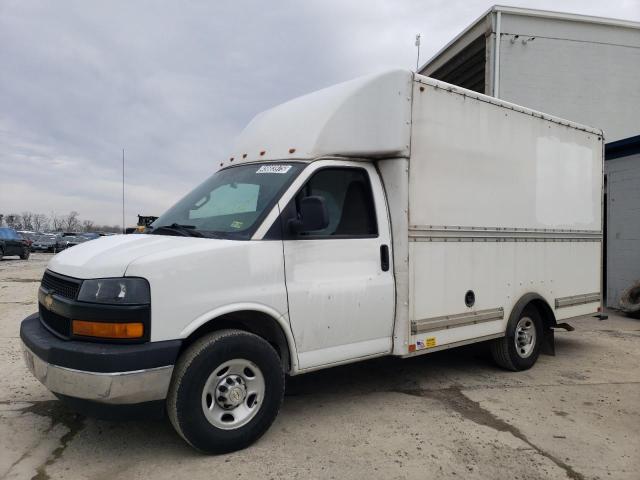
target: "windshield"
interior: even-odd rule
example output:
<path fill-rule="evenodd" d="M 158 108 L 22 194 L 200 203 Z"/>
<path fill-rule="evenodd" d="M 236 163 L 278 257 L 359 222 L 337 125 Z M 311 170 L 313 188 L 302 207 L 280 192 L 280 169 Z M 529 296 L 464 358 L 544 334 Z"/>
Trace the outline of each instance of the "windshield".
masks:
<path fill-rule="evenodd" d="M 237 166 L 218 171 L 151 224 L 153 234 L 156 229 L 160 233 L 160 227 L 167 227 L 175 229 L 191 229 L 205 236 L 238 239 L 249 239 L 285 189 L 299 173 L 305 165 L 301 163 L 278 163 L 250 164 Z"/>

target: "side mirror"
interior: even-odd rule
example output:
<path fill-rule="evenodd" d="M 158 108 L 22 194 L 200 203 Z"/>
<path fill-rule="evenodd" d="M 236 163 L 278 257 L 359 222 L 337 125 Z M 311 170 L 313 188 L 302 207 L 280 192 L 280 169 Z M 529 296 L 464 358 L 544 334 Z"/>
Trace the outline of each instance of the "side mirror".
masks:
<path fill-rule="evenodd" d="M 329 224 L 329 219 L 324 197 L 320 196 L 310 196 L 302 199 L 300 203 L 300 218 L 289 220 L 289 226 L 290 230 L 295 233 L 310 232 L 325 229 Z"/>

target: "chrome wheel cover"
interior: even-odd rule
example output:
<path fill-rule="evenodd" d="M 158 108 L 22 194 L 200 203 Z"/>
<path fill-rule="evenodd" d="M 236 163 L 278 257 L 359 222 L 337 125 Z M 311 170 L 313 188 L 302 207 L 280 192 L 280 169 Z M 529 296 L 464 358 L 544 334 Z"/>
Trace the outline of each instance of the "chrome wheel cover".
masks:
<path fill-rule="evenodd" d="M 259 410 L 264 398 L 265 388 L 264 376 L 256 364 L 245 359 L 234 359 L 225 362 L 216 368 L 206 381 L 203 389 L 201 402 L 204 415 L 211 424 L 219 429 L 230 430 L 239 428 L 250 422 Z"/>
<path fill-rule="evenodd" d="M 517 355 L 522 358 L 527 358 L 532 354 L 536 344 L 537 334 L 534 321 L 529 317 L 522 317 L 516 326 L 514 339 Z"/>

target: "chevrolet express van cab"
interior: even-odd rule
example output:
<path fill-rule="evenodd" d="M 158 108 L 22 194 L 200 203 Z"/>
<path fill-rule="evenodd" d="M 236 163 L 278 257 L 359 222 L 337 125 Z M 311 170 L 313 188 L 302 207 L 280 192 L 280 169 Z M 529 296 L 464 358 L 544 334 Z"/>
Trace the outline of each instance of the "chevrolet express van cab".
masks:
<path fill-rule="evenodd" d="M 147 234 L 103 237 L 64 251 L 51 259 L 39 289 L 39 312 L 25 319 L 20 327 L 27 366 L 59 398 L 103 404 L 138 405 L 164 401 L 172 425 L 189 444 L 204 452 L 226 452 L 246 447 L 263 434 L 274 421 L 283 399 L 285 377 L 385 355 L 411 357 L 475 342 L 489 342 L 497 364 L 514 371 L 531 368 L 542 350 L 552 347 L 553 329 L 569 319 L 595 313 L 600 305 L 602 162 L 603 132 L 405 71 L 393 71 L 354 80 L 301 97 L 258 115 L 241 134 L 234 154 L 218 164 L 219 170 L 157 219 Z"/>

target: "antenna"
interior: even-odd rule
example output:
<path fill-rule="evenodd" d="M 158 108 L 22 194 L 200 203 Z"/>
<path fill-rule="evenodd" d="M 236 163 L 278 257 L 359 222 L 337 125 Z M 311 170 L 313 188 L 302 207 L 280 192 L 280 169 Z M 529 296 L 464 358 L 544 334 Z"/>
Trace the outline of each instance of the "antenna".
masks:
<path fill-rule="evenodd" d="M 417 48 L 416 70 L 416 73 L 418 73 L 419 65 L 420 54 L 421 34 L 416 34 L 415 41 L 415 45 Z"/>
<path fill-rule="evenodd" d="M 122 232 L 124 235 L 126 231 L 125 226 L 125 151 L 126 150 L 122 149 Z"/>

